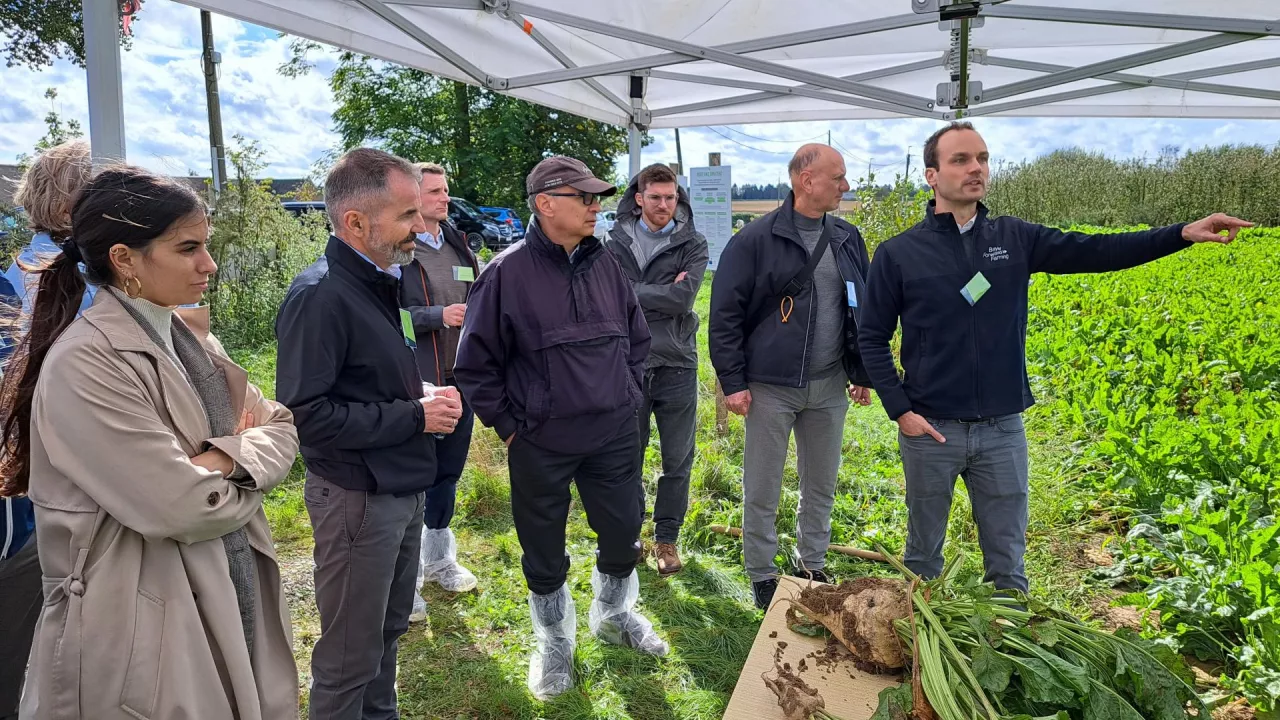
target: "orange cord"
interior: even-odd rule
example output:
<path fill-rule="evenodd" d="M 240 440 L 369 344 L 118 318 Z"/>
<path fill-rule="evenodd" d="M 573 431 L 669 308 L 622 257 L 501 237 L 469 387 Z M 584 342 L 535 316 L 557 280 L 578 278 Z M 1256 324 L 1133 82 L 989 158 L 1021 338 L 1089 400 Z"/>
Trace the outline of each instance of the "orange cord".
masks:
<path fill-rule="evenodd" d="M 780 303 L 780 310 L 782 323 L 787 323 L 794 309 L 794 299 L 790 296 L 785 296 Z"/>
<path fill-rule="evenodd" d="M 441 370 L 440 361 L 440 357 L 436 333 L 432 331 L 431 335 L 435 357 L 435 361 L 437 373 L 437 380 L 438 386 L 444 386 Z M 431 305 L 427 280 L 424 269 L 420 262 L 419 267 L 421 279 L 423 286 L 424 294 L 427 305 Z"/>

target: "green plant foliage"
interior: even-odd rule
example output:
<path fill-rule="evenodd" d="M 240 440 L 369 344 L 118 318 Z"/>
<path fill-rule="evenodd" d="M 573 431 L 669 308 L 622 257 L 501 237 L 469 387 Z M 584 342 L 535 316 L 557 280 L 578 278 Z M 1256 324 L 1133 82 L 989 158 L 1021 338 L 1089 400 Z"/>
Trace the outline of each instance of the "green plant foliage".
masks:
<path fill-rule="evenodd" d="M 1276 521 L 1280 493 L 1280 307 L 1273 301 L 1280 282 L 1280 230 L 1249 230 L 1229 248 L 1194 248 L 1156 263 L 1117 274 L 1036 278 L 1031 289 L 1028 358 L 1033 387 L 1044 400 L 1033 413 L 1056 424 L 1078 445 L 1074 463 L 1099 492 L 1116 494 L 1135 514 L 1122 549 L 1123 561 L 1105 572 L 1116 583 L 1136 583 L 1143 591 L 1129 599 L 1159 616 L 1162 636 L 1184 651 L 1224 665 L 1226 682 L 1260 708 L 1273 709 L 1280 700 L 1280 573 L 1280 527 Z"/>
<path fill-rule="evenodd" d="M 271 193 L 269 180 L 253 180 L 262 167 L 262 152 L 258 146 L 237 136 L 235 140 L 238 146 L 229 155 L 231 180 L 219 200 L 211 221 L 213 227 L 208 247 L 219 267 L 205 299 L 210 306 L 214 333 L 229 347 L 241 350 L 259 349 L 275 343 L 274 324 L 276 313 L 293 278 L 323 253 L 328 234 L 322 214 L 312 213 L 298 219 L 283 208 L 278 197 Z"/>
<path fill-rule="evenodd" d="M 1058 151 L 1028 162 L 998 165 L 992 174 L 988 204 L 994 212 L 1045 224 L 1121 225 L 1143 223 L 1158 226 L 1197 219 L 1216 212 L 1226 212 L 1268 226 L 1280 225 L 1280 205 L 1275 204 L 1273 188 L 1280 186 L 1280 146 L 1215 146 L 1179 155 L 1176 148 L 1167 148 L 1157 159 L 1118 160 L 1077 148 Z"/>

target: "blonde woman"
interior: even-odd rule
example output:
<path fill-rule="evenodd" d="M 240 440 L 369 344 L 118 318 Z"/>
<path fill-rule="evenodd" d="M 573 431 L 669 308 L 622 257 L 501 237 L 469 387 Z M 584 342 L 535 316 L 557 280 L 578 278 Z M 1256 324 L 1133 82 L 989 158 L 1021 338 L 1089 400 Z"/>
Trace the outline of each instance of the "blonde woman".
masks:
<path fill-rule="evenodd" d="M 29 228 L 34 231 L 31 242 L 22 250 L 3 276 L 11 283 L 24 312 L 29 315 L 33 306 L 36 278 L 31 271 L 38 267 L 42 259 L 49 259 L 61 252 L 58 245 L 70 236 L 72 207 L 79 193 L 91 178 L 92 166 L 89 142 L 82 140 L 71 140 L 41 152 L 21 178 L 15 192 L 14 201 L 27 215 Z M 88 284 L 79 307 L 80 313 L 89 308 L 97 287 Z"/>
<path fill-rule="evenodd" d="M 176 308 L 200 300 L 216 267 L 206 248 L 208 226 L 204 204 L 190 188 L 136 167 L 102 170 L 84 188 L 72 211 L 72 238 L 60 243 L 61 254 L 38 270 L 39 288 L 29 331 L 10 363 L 3 389 L 5 463 L 0 494 L 28 493 L 36 508 L 36 540 L 46 595 L 38 623 L 21 715 L 32 718 L 255 720 L 296 717 L 298 680 L 291 648 L 291 628 L 263 503 L 264 495 L 286 476 L 299 446 L 289 410 L 263 397 L 208 332 L 206 310 Z M 90 309 L 76 318 L 86 279 L 100 288 Z"/>

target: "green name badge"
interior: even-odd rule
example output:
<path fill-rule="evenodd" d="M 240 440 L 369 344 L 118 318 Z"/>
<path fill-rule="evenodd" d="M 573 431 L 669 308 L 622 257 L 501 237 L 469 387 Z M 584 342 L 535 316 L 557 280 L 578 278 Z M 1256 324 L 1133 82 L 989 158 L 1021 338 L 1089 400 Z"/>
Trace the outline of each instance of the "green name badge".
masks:
<path fill-rule="evenodd" d="M 416 349 L 416 337 L 411 314 L 403 308 L 399 310 L 400 316 L 401 324 L 405 342 L 408 347 Z"/>
<path fill-rule="evenodd" d="M 453 274 L 453 280 L 460 282 L 475 282 L 475 274 L 473 268 L 462 266 L 455 266 L 452 268 Z"/>
<path fill-rule="evenodd" d="M 990 289 L 991 285 L 980 271 L 960 290 L 962 295 L 968 302 L 972 306 L 976 304 L 986 293 Z"/>

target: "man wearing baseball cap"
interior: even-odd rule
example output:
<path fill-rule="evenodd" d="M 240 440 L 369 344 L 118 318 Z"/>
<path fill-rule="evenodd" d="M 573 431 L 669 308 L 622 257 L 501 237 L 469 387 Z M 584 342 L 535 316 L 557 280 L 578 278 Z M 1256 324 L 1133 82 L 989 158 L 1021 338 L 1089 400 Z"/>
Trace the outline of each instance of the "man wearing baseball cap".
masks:
<path fill-rule="evenodd" d="M 564 544 L 571 482 L 576 482 L 588 521 L 599 538 L 588 626 L 598 638 L 660 656 L 668 650 L 645 617 L 634 610 L 639 588 L 635 567 L 639 558 L 641 522 L 638 408 L 642 399 L 641 387 L 651 336 L 635 294 L 615 259 L 593 235 L 600 197 L 613 195 L 617 188 L 595 177 L 582 161 L 555 155 L 540 162 L 526 179 L 528 203 L 534 215 L 525 238 L 491 260 L 472 287 L 455 366 L 455 379 L 477 417 L 507 443 L 513 517 L 521 545 L 537 646 L 531 658 L 528 685 L 541 700 L 571 688 L 576 621 L 574 602 L 565 583 L 570 563 Z"/>

